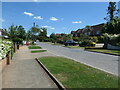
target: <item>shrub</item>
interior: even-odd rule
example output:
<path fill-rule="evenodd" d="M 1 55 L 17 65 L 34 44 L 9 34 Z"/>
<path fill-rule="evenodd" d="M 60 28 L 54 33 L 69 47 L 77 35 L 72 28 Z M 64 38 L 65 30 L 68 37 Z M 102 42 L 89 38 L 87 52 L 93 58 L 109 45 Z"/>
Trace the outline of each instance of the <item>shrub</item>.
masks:
<path fill-rule="evenodd" d="M 6 57 L 7 53 L 9 52 L 7 51 L 12 51 L 13 44 L 12 41 L 6 40 L 0 40 L 0 60 Z"/>
<path fill-rule="evenodd" d="M 94 36 L 89 38 L 92 42 L 98 42 L 98 37 Z"/>
<path fill-rule="evenodd" d="M 46 38 L 45 40 L 44 38 L 44 42 L 51 42 L 51 39 L 50 38 Z"/>
<path fill-rule="evenodd" d="M 108 43 L 112 45 L 119 46 L 120 40 L 120 34 L 113 34 L 115 35 L 105 33 L 104 36 L 108 37 L 109 38 Z"/>
<path fill-rule="evenodd" d="M 89 40 L 86 40 L 82 42 L 78 45 L 82 47 L 88 46 L 90 46 L 94 47 L 96 43 Z"/>
<path fill-rule="evenodd" d="M 98 36 L 98 43 L 104 43 L 104 36 Z"/>
<path fill-rule="evenodd" d="M 73 40 L 79 42 L 80 38 L 78 37 L 73 37 Z"/>

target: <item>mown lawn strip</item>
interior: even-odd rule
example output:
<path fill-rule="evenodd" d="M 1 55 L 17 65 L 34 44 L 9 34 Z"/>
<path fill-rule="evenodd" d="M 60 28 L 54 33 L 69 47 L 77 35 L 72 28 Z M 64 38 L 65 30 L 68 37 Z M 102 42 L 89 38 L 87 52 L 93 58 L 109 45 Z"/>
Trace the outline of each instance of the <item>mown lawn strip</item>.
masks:
<path fill-rule="evenodd" d="M 33 45 L 32 46 L 28 46 L 29 49 L 43 49 L 39 46 Z"/>
<path fill-rule="evenodd" d="M 48 69 L 66 88 L 117 88 L 118 86 L 118 80 L 117 76 L 112 75 L 107 73 L 94 68 L 88 66 L 72 60 L 70 59 L 65 58 L 61 57 L 41 57 L 43 58 L 39 58 L 39 59 Z"/>
<path fill-rule="evenodd" d="M 33 50 L 35 51 L 31 51 L 31 53 L 37 53 L 46 52 L 48 50 Z"/>
<path fill-rule="evenodd" d="M 88 51 L 93 51 L 103 53 L 107 53 L 111 54 L 120 55 L 120 51 L 118 50 L 113 50 L 101 49 L 88 49 Z"/>

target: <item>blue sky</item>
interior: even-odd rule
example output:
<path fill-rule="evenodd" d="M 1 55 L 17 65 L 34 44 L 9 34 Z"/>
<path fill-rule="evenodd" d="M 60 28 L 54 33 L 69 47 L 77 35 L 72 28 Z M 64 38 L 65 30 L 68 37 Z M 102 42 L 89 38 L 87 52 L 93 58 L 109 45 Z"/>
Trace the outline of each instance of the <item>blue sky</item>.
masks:
<path fill-rule="evenodd" d="M 17 2 L 3 2 L 2 7 L 3 29 L 4 28 L 8 28 L 9 26 L 13 24 L 16 25 L 23 25 L 26 31 L 30 29 L 33 25 L 33 21 L 34 22 L 41 27 L 46 27 L 48 30 L 48 35 L 49 35 L 54 32 L 57 33 L 69 33 L 73 30 L 76 30 L 80 28 L 84 28 L 87 25 L 94 25 L 102 23 L 105 23 L 104 17 L 106 17 L 108 2 L 55 2 Z"/>

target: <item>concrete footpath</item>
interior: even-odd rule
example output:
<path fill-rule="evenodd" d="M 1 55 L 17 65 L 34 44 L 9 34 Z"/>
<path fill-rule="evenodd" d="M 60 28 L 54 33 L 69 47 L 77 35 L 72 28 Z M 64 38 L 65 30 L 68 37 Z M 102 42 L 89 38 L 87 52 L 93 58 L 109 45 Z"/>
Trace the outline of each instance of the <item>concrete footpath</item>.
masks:
<path fill-rule="evenodd" d="M 24 46 L 20 48 L 21 49 L 17 51 L 14 56 L 11 64 L 7 66 L 4 70 L 2 74 L 2 88 L 57 88 L 56 84 L 54 83 L 46 73 L 35 60 L 35 57 L 41 57 L 46 55 L 47 56 L 53 56 L 53 55 L 47 52 L 40 53 L 34 54 L 30 53 L 30 51 L 27 46 Z"/>

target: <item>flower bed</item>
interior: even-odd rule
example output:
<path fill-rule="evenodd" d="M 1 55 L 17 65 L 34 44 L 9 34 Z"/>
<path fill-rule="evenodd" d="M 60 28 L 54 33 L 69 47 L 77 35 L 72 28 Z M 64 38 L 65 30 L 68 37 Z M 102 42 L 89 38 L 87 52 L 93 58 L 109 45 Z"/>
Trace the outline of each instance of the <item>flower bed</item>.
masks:
<path fill-rule="evenodd" d="M 13 42 L 9 40 L 0 40 L 0 60 L 5 58 L 6 56 L 9 51 L 12 51 L 13 47 L 12 49 L 13 45 Z"/>

